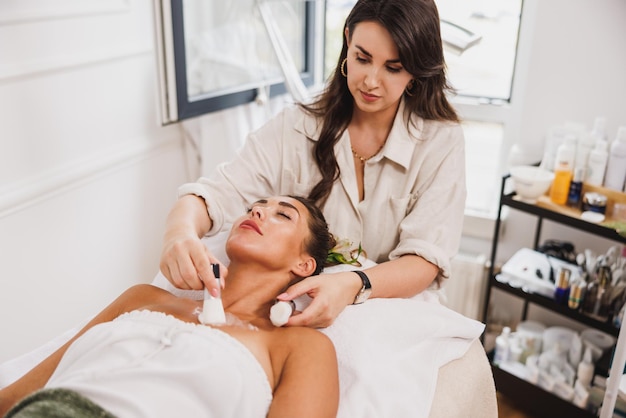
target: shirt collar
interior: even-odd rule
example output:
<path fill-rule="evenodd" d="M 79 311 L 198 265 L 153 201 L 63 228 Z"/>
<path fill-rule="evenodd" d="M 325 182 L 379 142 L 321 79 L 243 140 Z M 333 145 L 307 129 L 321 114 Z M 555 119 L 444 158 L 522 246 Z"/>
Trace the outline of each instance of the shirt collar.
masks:
<path fill-rule="evenodd" d="M 382 159 L 384 157 L 400 165 L 406 169 L 408 168 L 412 159 L 414 149 L 417 143 L 422 139 L 423 127 L 424 123 L 423 119 L 412 114 L 408 122 L 405 116 L 405 104 L 403 99 L 395 116 L 389 136 L 384 147 L 379 155 L 375 157 L 374 161 Z"/>
<path fill-rule="evenodd" d="M 410 164 L 415 146 L 422 138 L 424 123 L 422 118 L 412 114 L 408 123 L 405 117 L 405 103 L 403 98 L 394 119 L 391 131 L 385 145 L 380 153 L 372 159 L 377 162 L 384 157 L 402 166 L 406 169 Z M 303 134 L 314 141 L 318 140 L 321 128 L 321 125 L 316 118 L 306 117 L 306 112 L 299 112 L 299 117 L 294 126 L 295 130 Z"/>

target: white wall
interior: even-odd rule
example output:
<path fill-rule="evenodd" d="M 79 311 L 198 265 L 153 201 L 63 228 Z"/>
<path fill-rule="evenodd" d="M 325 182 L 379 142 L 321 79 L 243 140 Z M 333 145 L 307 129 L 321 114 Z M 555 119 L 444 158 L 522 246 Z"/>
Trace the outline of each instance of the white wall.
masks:
<path fill-rule="evenodd" d="M 151 281 L 157 271 L 164 219 L 176 196 L 176 186 L 185 181 L 180 126 L 160 127 L 158 123 L 154 39 L 151 2 L 146 0 L 32 1 L 0 2 L 0 186 L 0 362 L 32 349 L 96 313 L 132 283 Z"/>

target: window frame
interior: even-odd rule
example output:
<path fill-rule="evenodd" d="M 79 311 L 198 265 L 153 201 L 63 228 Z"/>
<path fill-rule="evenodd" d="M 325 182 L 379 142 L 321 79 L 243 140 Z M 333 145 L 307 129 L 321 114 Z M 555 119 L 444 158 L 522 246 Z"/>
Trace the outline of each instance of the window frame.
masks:
<path fill-rule="evenodd" d="M 160 0 L 156 6 L 157 30 L 160 74 L 162 125 L 173 123 L 208 113 L 230 108 L 255 101 L 261 88 L 267 89 L 266 94 L 271 98 L 287 93 L 287 88 L 283 76 L 279 82 L 259 81 L 250 83 L 242 90 L 217 95 L 192 101 L 188 96 L 187 69 L 185 53 L 185 47 L 183 5 L 184 0 Z M 315 33 L 317 17 L 315 0 L 302 0 L 305 4 L 304 70 L 300 72 L 300 77 L 305 86 L 309 87 L 313 86 L 316 80 L 316 74 L 318 70 L 316 48 L 318 40 Z"/>

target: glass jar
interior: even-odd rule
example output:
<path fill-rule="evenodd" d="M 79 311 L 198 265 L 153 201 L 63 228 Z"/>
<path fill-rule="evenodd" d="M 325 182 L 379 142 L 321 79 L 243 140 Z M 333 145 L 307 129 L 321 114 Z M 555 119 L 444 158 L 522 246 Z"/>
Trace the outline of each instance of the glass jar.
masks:
<path fill-rule="evenodd" d="M 605 260 L 601 260 L 594 271 L 593 278 L 586 288 L 582 311 L 586 314 L 592 316 L 601 321 L 606 321 L 611 313 L 612 276 L 610 267 Z"/>
<path fill-rule="evenodd" d="M 589 211 L 604 214 L 606 213 L 607 199 L 605 195 L 599 193 L 593 192 L 588 192 L 584 194 L 582 206 L 583 211 Z"/>

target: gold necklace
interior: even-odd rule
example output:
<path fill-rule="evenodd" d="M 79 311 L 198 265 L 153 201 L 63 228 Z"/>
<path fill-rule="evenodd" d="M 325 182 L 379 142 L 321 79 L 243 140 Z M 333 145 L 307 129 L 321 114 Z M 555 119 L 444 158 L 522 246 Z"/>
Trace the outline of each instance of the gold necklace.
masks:
<path fill-rule="evenodd" d="M 370 156 L 366 158 L 361 156 L 356 152 L 352 146 L 351 147 L 352 152 L 355 157 L 359 159 L 362 163 L 364 163 L 375 156 L 376 155 L 381 151 L 384 146 L 386 142 L 387 141 L 383 142 L 376 152 Z"/>

